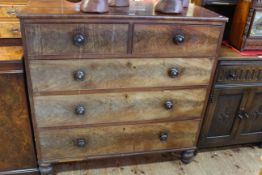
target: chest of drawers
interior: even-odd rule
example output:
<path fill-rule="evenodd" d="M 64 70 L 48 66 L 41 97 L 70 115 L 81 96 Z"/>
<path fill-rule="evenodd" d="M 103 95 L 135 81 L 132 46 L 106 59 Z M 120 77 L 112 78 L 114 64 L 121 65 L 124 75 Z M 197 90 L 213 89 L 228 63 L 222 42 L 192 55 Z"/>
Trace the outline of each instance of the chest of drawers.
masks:
<path fill-rule="evenodd" d="M 50 174 L 52 170 L 51 164 L 72 161 L 79 161 L 88 159 L 171 151 L 182 151 L 182 159 L 186 164 L 193 155 L 197 140 L 203 112 L 206 105 L 211 81 L 215 67 L 217 53 L 223 33 L 225 23 L 227 19 L 205 9 L 192 5 L 183 14 L 171 16 L 155 14 L 153 6 L 154 2 L 143 2 L 143 11 L 130 8 L 111 8 L 109 13 L 103 14 L 84 14 L 78 11 L 80 5 L 61 0 L 56 2 L 47 0 L 31 2 L 30 7 L 25 9 L 19 14 L 22 24 L 23 41 L 26 53 L 25 58 L 32 115 L 39 163 L 42 174 Z M 45 7 L 52 4 L 52 8 Z"/>

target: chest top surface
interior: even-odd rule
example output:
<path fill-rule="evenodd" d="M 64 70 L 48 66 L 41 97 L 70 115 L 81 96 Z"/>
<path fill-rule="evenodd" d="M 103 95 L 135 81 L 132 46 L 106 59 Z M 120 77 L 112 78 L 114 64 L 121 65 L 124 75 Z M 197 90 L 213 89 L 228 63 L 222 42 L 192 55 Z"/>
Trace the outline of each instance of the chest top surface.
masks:
<path fill-rule="evenodd" d="M 129 7 L 110 7 L 108 13 L 100 14 L 88 13 L 84 13 L 80 11 L 80 3 L 73 3 L 66 0 L 55 0 L 57 1 L 49 0 L 34 0 L 29 3 L 28 6 L 18 13 L 18 17 L 23 18 L 43 18 L 47 17 L 58 18 L 102 18 L 104 19 L 109 18 L 120 19 L 118 18 L 125 19 L 172 19 L 193 20 L 207 21 L 205 20 L 216 21 L 227 21 L 227 18 L 213 12 L 204 8 L 191 4 L 190 3 L 189 7 L 184 9 L 183 13 L 176 15 L 172 15 L 162 14 L 155 11 L 156 0 L 151 0 L 137 1 L 131 0 Z"/>

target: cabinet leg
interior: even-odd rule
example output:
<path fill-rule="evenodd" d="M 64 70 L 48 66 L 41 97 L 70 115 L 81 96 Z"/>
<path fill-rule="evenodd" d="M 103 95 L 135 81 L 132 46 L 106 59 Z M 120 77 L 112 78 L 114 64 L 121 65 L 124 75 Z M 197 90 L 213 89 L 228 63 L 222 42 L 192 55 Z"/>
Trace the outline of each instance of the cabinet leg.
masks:
<path fill-rule="evenodd" d="M 41 174 L 42 175 L 53 175 L 53 168 L 52 164 L 45 163 L 41 163 L 39 166 L 39 170 Z"/>
<path fill-rule="evenodd" d="M 183 151 L 181 154 L 181 161 L 185 164 L 186 164 L 190 163 L 193 159 L 193 158 L 195 155 L 195 150 L 186 150 L 187 151 Z"/>

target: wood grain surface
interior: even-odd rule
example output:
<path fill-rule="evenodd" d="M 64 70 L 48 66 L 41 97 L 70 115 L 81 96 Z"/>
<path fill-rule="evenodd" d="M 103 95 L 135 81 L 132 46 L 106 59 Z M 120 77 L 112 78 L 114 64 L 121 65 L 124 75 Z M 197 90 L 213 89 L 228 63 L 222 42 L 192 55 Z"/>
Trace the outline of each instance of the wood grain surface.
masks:
<path fill-rule="evenodd" d="M 175 56 L 215 56 L 216 54 L 217 45 L 219 38 L 221 27 L 216 26 L 198 25 L 189 25 L 191 24 L 183 25 L 175 25 L 153 24 L 136 24 L 134 27 L 134 41 L 133 51 L 134 53 L 153 54 L 172 54 Z M 174 43 L 173 38 L 178 34 L 183 35 L 185 39 L 183 43 L 179 44 Z"/>
<path fill-rule="evenodd" d="M 50 60 L 46 61 L 40 60 L 35 60 L 30 62 L 30 68 L 33 90 L 34 92 L 49 91 L 59 91 L 82 90 L 103 89 L 126 88 L 153 87 L 176 86 L 208 85 L 210 79 L 213 62 L 215 60 L 206 58 L 196 59 L 195 58 L 189 59 L 174 58 L 164 59 L 143 59 L 106 59 L 100 60 L 96 59 L 80 60 L 76 61 L 72 60 Z M 86 77 L 84 81 L 76 81 L 73 76 L 75 71 L 82 70 L 86 72 Z M 174 67 L 179 71 L 179 75 L 172 79 L 168 74 L 169 70 Z"/>
<path fill-rule="evenodd" d="M 26 24 L 26 31 L 28 50 L 28 55 L 72 55 L 72 58 L 77 57 L 83 53 L 108 54 L 127 53 L 128 24 L 83 24 Z M 80 46 L 76 46 L 73 42 L 73 38 L 77 32 L 80 32 L 86 36 L 86 43 Z"/>
<path fill-rule="evenodd" d="M 39 139 L 41 147 L 41 160 L 50 161 L 54 160 L 63 161 L 64 157 L 67 160 L 73 160 L 87 158 L 90 156 L 94 156 L 126 153 L 166 149 L 183 148 L 195 146 L 194 145 L 199 122 L 198 120 L 186 121 L 162 123 L 150 124 L 127 125 L 115 126 L 97 127 L 61 130 L 44 130 L 39 133 Z M 168 132 L 168 137 L 167 141 L 159 141 L 159 135 L 162 132 Z M 82 147 L 78 147 L 75 140 L 80 139 L 86 139 L 86 146 Z"/>
<path fill-rule="evenodd" d="M 15 18 L 16 16 L 16 12 L 20 11 L 24 6 L 20 5 L 22 6 L 14 6 L 10 4 L 11 5 L 7 5 L 1 6 L 1 3 L 0 5 L 0 19 L 3 18 Z"/>
<path fill-rule="evenodd" d="M 23 50 L 22 46 L 0 46 L 0 61 L 7 61 L 20 60 L 18 61 L 22 60 L 23 54 Z"/>
<path fill-rule="evenodd" d="M 63 126 L 68 126 L 90 124 L 125 122 L 132 122 L 148 120 L 171 119 L 183 120 L 192 117 L 200 117 L 203 109 L 206 93 L 206 89 L 195 89 L 191 90 L 158 91 L 154 92 L 138 92 L 116 93 L 108 93 L 79 95 L 59 96 L 38 96 L 34 97 L 35 107 L 35 115 L 38 127 Z M 86 111 L 84 115 L 79 115 L 75 114 L 75 110 L 78 105 L 82 105 L 85 107 Z M 172 100 L 174 105 L 172 109 L 168 110 L 164 107 L 164 103 L 168 100 Z"/>
<path fill-rule="evenodd" d="M 0 171 L 5 171 L 10 170 L 30 168 L 36 168 L 36 157 L 35 153 L 29 116 L 24 84 L 24 78 L 23 74 L 0 74 L 0 131 L 1 135 L 0 140 Z"/>

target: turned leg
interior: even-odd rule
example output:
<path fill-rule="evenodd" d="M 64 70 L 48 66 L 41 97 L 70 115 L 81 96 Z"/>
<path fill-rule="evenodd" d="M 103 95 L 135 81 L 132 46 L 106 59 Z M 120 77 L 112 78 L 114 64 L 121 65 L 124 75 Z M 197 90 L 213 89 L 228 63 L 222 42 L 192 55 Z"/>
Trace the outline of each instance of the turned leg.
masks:
<path fill-rule="evenodd" d="M 53 169 L 52 164 L 46 163 L 40 163 L 39 168 L 39 172 L 40 170 L 41 175 L 53 175 Z"/>
<path fill-rule="evenodd" d="M 195 150 L 185 150 L 187 151 L 183 151 L 181 154 L 181 161 L 186 164 L 190 163 L 195 155 Z"/>

